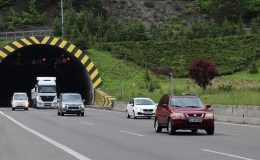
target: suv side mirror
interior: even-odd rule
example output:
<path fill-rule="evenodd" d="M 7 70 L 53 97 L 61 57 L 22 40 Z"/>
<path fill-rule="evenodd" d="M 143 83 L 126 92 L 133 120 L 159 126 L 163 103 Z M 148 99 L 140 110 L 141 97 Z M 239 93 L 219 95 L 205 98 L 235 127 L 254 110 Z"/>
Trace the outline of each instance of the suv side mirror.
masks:
<path fill-rule="evenodd" d="M 212 105 L 208 104 L 207 103 L 206 108 L 210 109 L 208 108 L 211 108 L 211 106 Z"/>
<path fill-rule="evenodd" d="M 168 105 L 167 104 L 163 104 L 162 107 L 163 108 L 168 108 Z"/>

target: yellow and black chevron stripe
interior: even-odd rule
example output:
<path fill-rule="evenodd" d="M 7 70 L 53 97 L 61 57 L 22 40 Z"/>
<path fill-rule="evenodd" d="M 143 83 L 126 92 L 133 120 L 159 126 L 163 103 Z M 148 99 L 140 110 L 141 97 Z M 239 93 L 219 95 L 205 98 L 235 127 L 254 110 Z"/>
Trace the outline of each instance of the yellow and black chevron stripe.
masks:
<path fill-rule="evenodd" d="M 102 105 L 107 106 L 112 106 L 113 102 L 115 99 L 114 97 L 110 96 L 106 96 L 102 97 L 104 98 L 104 104 Z"/>
<path fill-rule="evenodd" d="M 93 62 L 89 59 L 89 57 L 73 44 L 62 39 L 56 37 L 40 36 L 32 36 L 30 37 L 22 38 L 18 40 L 13 41 L 1 48 L 0 46 L 0 62 L 10 54 L 17 50 L 26 46 L 35 45 L 49 45 L 57 47 L 62 49 L 75 56 L 82 64 L 85 67 L 86 71 L 89 75 L 91 80 L 92 80 L 93 88 L 95 89 L 100 87 L 102 83 L 102 81 L 99 73 Z"/>

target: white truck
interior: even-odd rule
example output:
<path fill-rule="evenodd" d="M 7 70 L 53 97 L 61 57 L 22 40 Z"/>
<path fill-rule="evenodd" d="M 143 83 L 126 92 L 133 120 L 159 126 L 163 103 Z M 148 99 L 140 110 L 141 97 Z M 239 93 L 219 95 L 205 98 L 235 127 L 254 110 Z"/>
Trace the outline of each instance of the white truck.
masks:
<path fill-rule="evenodd" d="M 31 95 L 32 105 L 36 108 L 57 108 L 57 96 L 56 77 L 37 77 L 37 81 L 38 81 L 34 88 L 31 91 Z"/>

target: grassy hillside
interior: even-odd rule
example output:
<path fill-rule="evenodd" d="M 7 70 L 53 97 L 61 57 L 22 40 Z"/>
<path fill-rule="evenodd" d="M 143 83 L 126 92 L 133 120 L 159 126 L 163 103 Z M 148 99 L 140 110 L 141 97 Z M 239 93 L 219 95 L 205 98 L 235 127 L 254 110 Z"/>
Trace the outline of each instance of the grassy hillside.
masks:
<path fill-rule="evenodd" d="M 187 68 L 188 64 L 194 59 L 201 57 L 205 57 L 211 59 L 217 64 L 219 72 L 222 74 L 231 74 L 235 72 L 243 70 L 249 66 L 254 57 L 259 56 L 259 51 L 260 35 L 246 35 L 242 36 L 230 36 L 215 38 L 186 39 L 182 39 L 167 41 L 157 41 L 135 42 L 129 42 L 107 43 L 103 45 L 103 49 L 111 50 L 115 56 L 124 58 L 130 60 L 134 62 L 140 66 L 155 67 L 171 66 L 177 76 L 184 76 L 187 72 Z"/>
<path fill-rule="evenodd" d="M 159 98 L 164 94 L 169 93 L 170 89 L 170 82 L 169 77 L 157 77 L 153 76 L 153 78 L 159 81 L 160 87 L 153 92 L 149 92 L 147 88 L 143 90 L 144 81 L 145 69 L 139 68 L 133 63 L 124 60 L 120 60 L 111 55 L 109 52 L 101 52 L 94 50 L 89 50 L 88 55 L 89 53 L 91 58 L 99 70 L 103 79 L 102 89 L 111 95 L 116 96 L 119 100 L 128 101 L 131 97 L 140 96 L 150 97 L 158 102 Z M 246 105 L 260 105 L 259 96 L 260 98 L 260 73 L 256 74 L 251 74 L 247 71 L 243 71 L 232 75 L 219 77 L 214 80 L 211 86 L 205 91 L 199 88 L 191 79 L 185 78 L 174 78 L 173 82 L 173 86 L 175 93 L 195 93 L 199 95 L 205 103 L 214 104 L 230 104 L 237 105 L 235 104 Z M 123 83 L 123 98 L 121 98 L 121 89 L 122 81 Z M 260 66 L 258 66 L 259 71 L 260 70 Z M 135 84 L 133 87 L 133 83 Z"/>

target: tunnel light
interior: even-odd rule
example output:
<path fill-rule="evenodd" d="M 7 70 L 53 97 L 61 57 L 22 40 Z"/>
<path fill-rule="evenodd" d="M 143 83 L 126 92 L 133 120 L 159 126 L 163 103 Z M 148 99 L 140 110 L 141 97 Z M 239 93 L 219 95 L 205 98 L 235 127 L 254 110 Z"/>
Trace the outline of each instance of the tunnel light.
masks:
<path fill-rule="evenodd" d="M 67 61 L 70 61 L 70 59 L 71 58 L 67 57 Z"/>
<path fill-rule="evenodd" d="M 42 61 L 45 62 L 46 60 L 46 58 L 42 58 Z"/>

